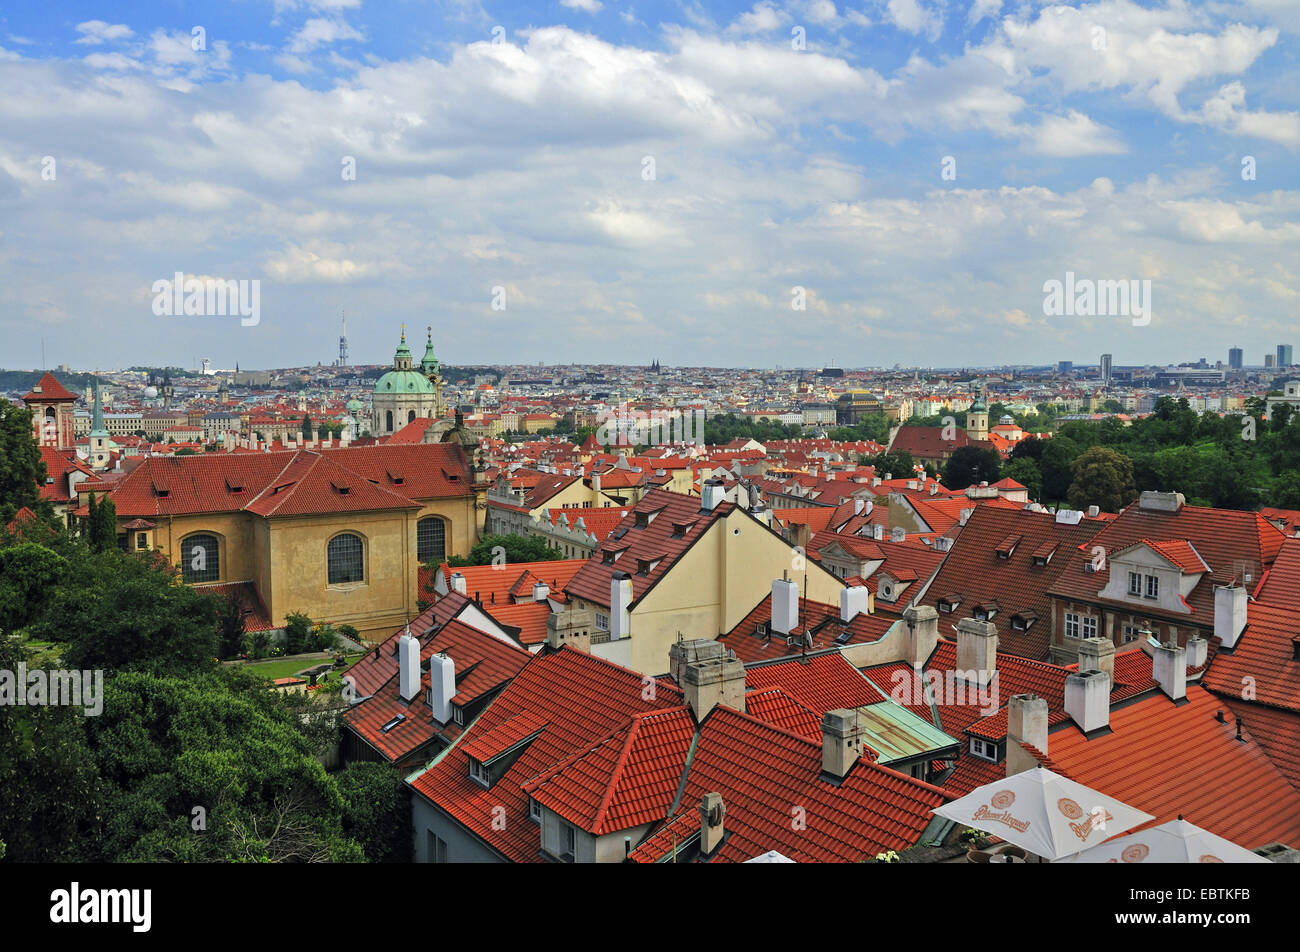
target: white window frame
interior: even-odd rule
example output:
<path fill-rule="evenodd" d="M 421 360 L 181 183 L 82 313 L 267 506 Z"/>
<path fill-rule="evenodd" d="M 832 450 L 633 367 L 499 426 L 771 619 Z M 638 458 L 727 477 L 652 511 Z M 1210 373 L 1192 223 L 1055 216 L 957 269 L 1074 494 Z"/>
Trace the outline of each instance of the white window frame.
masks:
<path fill-rule="evenodd" d="M 1099 625 L 1097 616 L 1083 615 L 1081 618 L 1081 638 L 1093 638 L 1098 636 Z"/>
<path fill-rule="evenodd" d="M 1081 622 L 1081 617 L 1078 613 L 1066 612 L 1064 615 L 1064 633 L 1066 637 L 1076 638 L 1080 638 Z"/>
<path fill-rule="evenodd" d="M 1155 575 L 1147 575 L 1145 579 L 1145 598 L 1152 599 L 1159 599 L 1159 577 Z"/>
<path fill-rule="evenodd" d="M 603 631 L 609 631 L 610 627 L 609 616 L 601 613 L 595 613 L 595 624 L 597 629 Z"/>
<path fill-rule="evenodd" d="M 485 787 L 489 786 L 488 770 L 481 762 L 469 757 L 469 774 L 471 779 Z"/>
<path fill-rule="evenodd" d="M 542 816 L 542 809 L 540 803 L 530 796 L 528 803 L 528 813 L 530 820 L 540 823 Z"/>
<path fill-rule="evenodd" d="M 984 760 L 996 763 L 998 759 L 997 755 L 998 751 L 996 743 L 972 736 L 970 748 L 972 755 Z"/>
<path fill-rule="evenodd" d="M 1128 571 L 1128 594 L 1134 596 L 1140 596 L 1142 593 L 1142 577 L 1140 572 Z"/>

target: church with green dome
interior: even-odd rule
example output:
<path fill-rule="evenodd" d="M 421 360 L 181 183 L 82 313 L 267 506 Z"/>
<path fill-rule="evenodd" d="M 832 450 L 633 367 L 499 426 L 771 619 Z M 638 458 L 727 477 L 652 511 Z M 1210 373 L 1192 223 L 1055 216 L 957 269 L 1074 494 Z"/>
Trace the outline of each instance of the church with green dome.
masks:
<path fill-rule="evenodd" d="M 403 327 L 401 339 L 395 355 L 392 369 L 379 378 L 375 385 L 372 398 L 371 436 L 382 437 L 390 435 L 418 418 L 426 418 L 437 421 L 443 416 L 442 385 L 439 362 L 434 351 L 430 326 L 425 354 L 418 368 L 414 367 L 411 351 L 407 344 Z"/>

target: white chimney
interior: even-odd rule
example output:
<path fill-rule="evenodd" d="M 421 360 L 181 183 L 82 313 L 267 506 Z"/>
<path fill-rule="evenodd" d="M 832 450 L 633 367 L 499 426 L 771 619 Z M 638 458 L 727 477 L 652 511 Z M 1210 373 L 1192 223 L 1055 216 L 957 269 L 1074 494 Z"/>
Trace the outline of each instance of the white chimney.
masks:
<path fill-rule="evenodd" d="M 843 624 L 849 624 L 859 613 L 868 613 L 870 605 L 870 591 L 864 586 L 859 585 L 844 588 L 840 592 L 840 619 Z"/>
<path fill-rule="evenodd" d="M 693 662 L 685 667 L 681 684 L 686 702 L 691 709 L 697 721 L 703 720 L 715 706 L 721 704 L 741 712 L 745 712 L 745 670 L 743 662 L 736 658 L 723 657 L 717 659 Z"/>
<path fill-rule="evenodd" d="M 900 526 L 895 526 L 891 528 L 891 535 L 890 537 L 892 542 L 903 542 L 906 537 L 906 529 Z"/>
<path fill-rule="evenodd" d="M 1110 679 L 1103 671 L 1089 670 L 1071 674 L 1065 679 L 1065 711 L 1086 735 L 1109 724 Z"/>
<path fill-rule="evenodd" d="M 420 647 L 418 639 L 412 636 L 408 625 L 405 632 L 400 638 L 398 647 L 399 669 L 399 692 L 402 700 L 409 702 L 419 695 L 420 687 Z"/>
<path fill-rule="evenodd" d="M 1192 635 L 1188 640 L 1185 647 L 1187 652 L 1186 659 L 1187 666 L 1191 668 L 1198 668 L 1206 663 L 1208 655 L 1208 641 L 1198 635 Z"/>
<path fill-rule="evenodd" d="M 724 829 L 725 807 L 721 794 L 713 791 L 703 797 L 699 808 L 700 814 L 700 830 L 699 849 L 702 856 L 710 857 L 721 844 L 724 838 Z"/>
<path fill-rule="evenodd" d="M 1222 648 L 1229 650 L 1234 648 L 1247 622 L 1248 597 L 1245 588 L 1240 586 L 1215 586 L 1215 597 L 1214 634 L 1220 638 Z"/>
<path fill-rule="evenodd" d="M 724 499 L 725 491 L 721 480 L 709 479 L 702 485 L 701 506 L 701 511 L 712 511 Z"/>
<path fill-rule="evenodd" d="M 1022 748 L 1022 744 L 1032 746 L 1044 755 L 1048 754 L 1048 708 L 1046 700 L 1033 694 L 1022 694 L 1009 698 L 1008 706 L 1006 776 L 1010 777 L 1027 770 L 1040 766 L 1038 759 Z"/>
<path fill-rule="evenodd" d="M 938 636 L 938 614 L 935 608 L 928 606 L 910 606 L 904 610 L 902 617 L 905 624 L 904 631 L 908 639 L 903 660 L 916 668 L 920 668 L 929 658 L 937 644 Z"/>
<path fill-rule="evenodd" d="M 430 705 L 435 719 L 442 724 L 448 724 L 452 718 L 452 698 L 457 694 L 455 675 L 455 661 L 444 652 L 430 656 Z"/>
<path fill-rule="evenodd" d="M 884 539 L 884 526 L 878 523 L 871 526 L 872 539 L 879 541 Z"/>
<path fill-rule="evenodd" d="M 1155 648 L 1153 656 L 1153 679 L 1157 681 L 1164 692 L 1172 699 L 1176 701 L 1183 699 L 1186 695 L 1186 650 L 1173 642 Z"/>
<path fill-rule="evenodd" d="M 467 594 L 467 585 L 463 574 L 459 572 L 455 572 L 450 577 L 450 586 L 452 591 L 465 595 Z"/>
<path fill-rule="evenodd" d="M 938 485 L 937 481 L 935 482 L 931 482 L 929 486 L 929 494 L 932 496 L 936 495 L 938 490 Z"/>
<path fill-rule="evenodd" d="M 772 581 L 771 598 L 771 632 L 786 635 L 798 626 L 799 598 L 798 583 L 783 578 Z"/>
<path fill-rule="evenodd" d="M 936 536 L 933 540 L 933 547 L 935 551 L 942 552 L 946 552 L 950 550 L 952 545 L 952 539 L 945 536 Z"/>
<path fill-rule="evenodd" d="M 957 652 L 956 673 L 957 677 L 982 687 L 988 685 L 996 671 L 998 638 L 996 626 L 992 622 L 963 617 L 957 625 Z"/>
<path fill-rule="evenodd" d="M 626 572 L 616 571 L 611 578 L 610 623 L 610 640 L 621 639 L 630 635 L 630 606 L 633 596 L 633 588 L 631 578 Z"/>
<path fill-rule="evenodd" d="M 601 492 L 601 475 L 598 473 L 593 473 L 591 477 L 591 485 L 594 492 L 599 493 Z"/>
<path fill-rule="evenodd" d="M 959 524 L 964 527 L 975 509 L 965 508 L 959 511 Z"/>
<path fill-rule="evenodd" d="M 822 723 L 822 772 L 837 779 L 844 779 L 862 754 L 862 732 L 859 715 L 856 710 L 838 709 L 825 713 Z"/>
<path fill-rule="evenodd" d="M 533 602 L 541 602 L 546 600 L 549 594 L 549 587 L 545 582 L 537 581 L 533 587 Z"/>
<path fill-rule="evenodd" d="M 1096 518 L 1099 516 L 1100 512 L 1099 506 L 1095 505 L 1088 506 L 1087 515 L 1090 518 Z"/>
<path fill-rule="evenodd" d="M 862 512 L 866 501 L 860 497 L 854 497 L 854 514 L 859 516 Z"/>

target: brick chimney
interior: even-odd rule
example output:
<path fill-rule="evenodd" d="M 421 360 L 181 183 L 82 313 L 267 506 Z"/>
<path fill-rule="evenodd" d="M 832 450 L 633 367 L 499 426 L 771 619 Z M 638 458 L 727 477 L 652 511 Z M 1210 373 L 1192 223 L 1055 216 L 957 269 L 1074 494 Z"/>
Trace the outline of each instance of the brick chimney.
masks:
<path fill-rule="evenodd" d="M 1170 642 L 1154 649 L 1153 660 L 1153 679 L 1157 681 L 1165 694 L 1176 702 L 1186 697 L 1186 649 L 1175 642 Z"/>
<path fill-rule="evenodd" d="M 1048 754 L 1048 706 L 1046 700 L 1033 694 L 1020 694 L 1010 698 L 1008 704 L 1008 716 L 1006 766 L 1006 775 L 1010 777 L 1024 771 L 1040 766 L 1037 758 L 1023 749 L 1022 744 L 1031 745 L 1044 754 Z"/>
<path fill-rule="evenodd" d="M 1247 622 L 1248 595 L 1243 586 L 1215 586 L 1214 634 L 1220 638 L 1222 648 L 1229 650 L 1234 648 Z"/>
<path fill-rule="evenodd" d="M 1108 726 L 1111 677 L 1105 673 L 1097 670 L 1088 670 L 1068 675 L 1065 682 L 1065 711 L 1085 734 Z"/>
<path fill-rule="evenodd" d="M 700 813 L 700 852 L 705 857 L 711 857 L 723 841 L 724 833 L 725 806 L 720 793 L 714 792 L 703 795 L 699 809 Z"/>
<path fill-rule="evenodd" d="M 825 713 L 822 722 L 822 773 L 836 779 L 843 779 L 860 757 L 863 749 L 862 732 L 858 712 L 846 709 L 838 709 Z"/>
<path fill-rule="evenodd" d="M 938 614 L 935 608 L 928 606 L 913 606 L 905 609 L 902 614 L 904 624 L 903 631 L 905 637 L 904 660 L 915 668 L 923 665 L 933 652 L 938 640 Z"/>
<path fill-rule="evenodd" d="M 1109 638 L 1094 637 L 1080 640 L 1078 651 L 1078 669 L 1080 673 L 1088 671 L 1098 671 L 1104 673 L 1108 680 L 1108 692 L 1114 685 L 1114 668 L 1115 648 L 1113 643 Z"/>
<path fill-rule="evenodd" d="M 550 648 L 557 650 L 566 645 L 582 652 L 590 654 L 593 622 L 592 613 L 585 609 L 574 609 L 571 604 L 565 612 L 552 612 L 547 619 L 547 643 Z"/>
<path fill-rule="evenodd" d="M 957 675 L 982 687 L 988 685 L 996 671 L 998 638 L 996 626 L 991 622 L 964 617 L 957 625 L 957 656 L 956 667 Z"/>
<path fill-rule="evenodd" d="M 711 660 L 694 662 L 686 666 L 681 686 L 691 709 L 697 721 L 702 720 L 714 707 L 721 704 L 741 712 L 745 712 L 745 665 L 738 659 L 725 657 Z"/>

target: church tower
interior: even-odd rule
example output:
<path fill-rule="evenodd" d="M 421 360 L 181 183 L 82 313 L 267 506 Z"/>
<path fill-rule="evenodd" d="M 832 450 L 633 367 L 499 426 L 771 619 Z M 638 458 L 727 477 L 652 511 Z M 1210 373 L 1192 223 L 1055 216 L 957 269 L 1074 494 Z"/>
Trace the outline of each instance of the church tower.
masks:
<path fill-rule="evenodd" d="M 442 396 L 442 380 L 440 372 L 440 362 L 436 356 L 432 339 L 432 333 L 431 324 L 427 328 L 427 339 L 426 350 L 420 366 L 421 371 L 433 387 L 435 398 L 435 407 L 434 418 L 439 419 L 443 416 L 445 409 Z"/>
<path fill-rule="evenodd" d="M 110 439 L 103 420 L 102 402 L 98 377 L 94 377 L 94 402 L 92 422 L 92 427 L 89 437 L 89 461 L 92 468 L 98 472 L 107 469 L 110 458 Z"/>
<path fill-rule="evenodd" d="M 32 411 L 34 436 L 39 445 L 52 447 L 64 451 L 73 450 L 75 442 L 73 432 L 74 406 L 76 395 L 67 390 L 52 374 L 46 373 L 23 398 L 24 403 Z"/>
<path fill-rule="evenodd" d="M 437 419 L 440 397 L 434 383 L 421 370 L 414 367 L 411 351 L 406 341 L 403 327 L 402 336 L 394 357 L 393 368 L 376 382 L 372 398 L 371 435 L 380 438 L 390 435 L 418 418 Z M 432 360 L 432 367 L 436 375 L 437 362 L 430 344 L 425 361 Z"/>
<path fill-rule="evenodd" d="M 979 441 L 987 441 L 989 430 L 989 412 L 983 396 L 981 394 L 971 406 L 967 413 L 966 433 L 969 439 Z"/>

